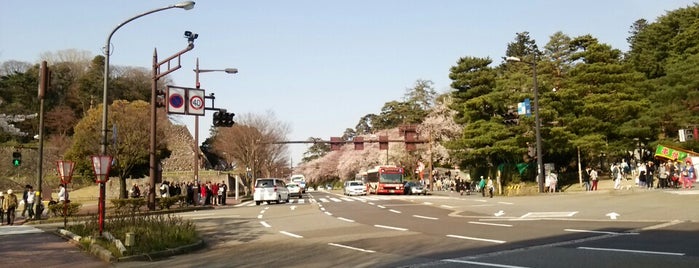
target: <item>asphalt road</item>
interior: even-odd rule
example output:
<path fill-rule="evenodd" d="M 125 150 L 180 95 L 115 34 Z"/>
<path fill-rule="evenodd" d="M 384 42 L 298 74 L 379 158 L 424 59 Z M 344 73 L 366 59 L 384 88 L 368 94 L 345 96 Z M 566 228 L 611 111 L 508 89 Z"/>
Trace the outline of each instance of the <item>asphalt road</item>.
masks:
<path fill-rule="evenodd" d="M 127 262 L 108 264 L 91 257 L 73 245 L 43 231 L 50 230 L 56 226 L 0 227 L 0 259 L 51 267 L 306 267 L 596 267 L 699 267 L 699 191 L 649 190 L 615 191 L 611 190 L 521 197 L 504 197 L 486 198 L 476 195 L 461 196 L 453 193 L 441 193 L 429 196 L 369 196 L 347 197 L 335 192 L 318 191 L 309 193 L 288 203 L 255 206 L 253 201 L 227 208 L 181 213 L 182 218 L 194 221 L 207 244 L 206 248 L 192 253 L 149 262 Z M 39 251 L 42 257 L 36 258 L 21 246 L 25 243 L 34 243 L 31 251 Z"/>
<path fill-rule="evenodd" d="M 490 198 L 449 194 L 445 196 L 386 196 L 346 197 L 334 192 L 312 192 L 287 204 L 257 205 L 245 203 L 233 208 L 183 214 L 182 216 L 195 221 L 210 245 L 207 249 L 190 254 L 153 262 L 118 263 L 116 267 L 187 267 L 203 265 L 209 267 L 431 267 L 562 267 L 697 267 L 699 263 L 699 237 L 698 212 L 686 204 L 698 204 L 699 194 L 680 194 L 658 191 L 580 193 L 530 197 Z"/>

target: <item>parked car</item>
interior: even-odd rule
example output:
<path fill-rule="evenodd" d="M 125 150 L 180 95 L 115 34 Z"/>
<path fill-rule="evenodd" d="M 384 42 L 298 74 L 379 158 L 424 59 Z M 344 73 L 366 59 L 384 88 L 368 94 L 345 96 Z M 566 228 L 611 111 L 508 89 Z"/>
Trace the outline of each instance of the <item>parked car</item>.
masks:
<path fill-rule="evenodd" d="M 278 204 L 283 200 L 288 203 L 290 197 L 289 192 L 283 180 L 278 178 L 258 178 L 255 182 L 255 186 L 253 196 L 256 205 L 260 205 L 262 202 L 266 202 L 269 204 L 274 201 Z"/>
<path fill-rule="evenodd" d="M 291 183 L 286 184 L 286 187 L 289 192 L 290 197 L 291 196 L 295 196 L 301 199 L 303 191 L 299 184 L 293 182 L 289 182 Z"/>
<path fill-rule="evenodd" d="M 404 188 L 405 186 L 404 194 L 413 195 L 427 195 L 427 189 L 424 185 L 414 182 L 410 181 L 405 183 Z"/>
<path fill-rule="evenodd" d="M 366 195 L 366 185 L 361 181 L 346 181 L 344 184 L 344 194 L 347 195 Z"/>

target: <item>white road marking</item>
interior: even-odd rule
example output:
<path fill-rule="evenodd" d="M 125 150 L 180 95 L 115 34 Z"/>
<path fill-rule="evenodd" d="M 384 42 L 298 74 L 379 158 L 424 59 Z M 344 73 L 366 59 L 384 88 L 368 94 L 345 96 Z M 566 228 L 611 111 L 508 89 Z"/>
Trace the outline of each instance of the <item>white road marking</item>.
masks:
<path fill-rule="evenodd" d="M 428 202 L 423 202 L 423 204 L 427 205 L 431 205 L 434 203 Z"/>
<path fill-rule="evenodd" d="M 354 247 L 338 244 L 332 243 L 328 243 L 328 245 L 344 248 L 358 251 L 370 253 L 374 253 L 376 251 L 370 250 L 368 250 Z"/>
<path fill-rule="evenodd" d="M 305 199 L 299 199 L 298 202 L 300 204 L 304 204 L 305 203 Z"/>
<path fill-rule="evenodd" d="M 320 207 L 321 212 L 322 211 L 325 211 L 325 208 L 324 207 Z"/>
<path fill-rule="evenodd" d="M 376 206 L 383 209 L 387 207 L 381 205 L 378 205 Z"/>
<path fill-rule="evenodd" d="M 494 216 L 499 217 L 505 214 L 506 213 L 502 210 L 501 210 L 496 213 L 494 213 Z"/>
<path fill-rule="evenodd" d="M 270 225 L 264 221 L 260 221 L 260 224 L 267 228 L 269 228 L 272 226 Z"/>
<path fill-rule="evenodd" d="M 403 212 L 397 210 L 391 209 L 388 211 L 399 214 Z"/>
<path fill-rule="evenodd" d="M 323 202 L 331 202 L 327 199 L 323 198 L 319 198 L 320 201 Z"/>
<path fill-rule="evenodd" d="M 259 219 L 260 219 L 264 216 L 261 214 L 256 217 Z"/>
<path fill-rule="evenodd" d="M 343 201 L 337 198 L 331 197 L 329 199 L 334 202 L 341 202 Z"/>
<path fill-rule="evenodd" d="M 589 230 L 571 229 L 564 229 L 564 231 L 571 232 L 591 233 L 603 234 L 622 235 L 637 235 L 640 233 L 625 233 L 617 232 L 599 231 Z"/>
<path fill-rule="evenodd" d="M 481 222 L 469 221 L 468 223 L 472 224 L 476 224 L 492 226 L 508 227 L 512 227 L 514 225 L 506 224 L 491 223 L 485 222 Z"/>
<path fill-rule="evenodd" d="M 339 220 L 342 220 L 348 222 L 355 222 L 354 220 L 348 219 L 342 217 L 338 217 Z"/>
<path fill-rule="evenodd" d="M 507 268 L 526 268 L 528 267 L 520 266 L 516 266 L 499 264 L 480 262 L 468 261 L 464 260 L 449 259 L 445 259 L 440 261 L 459 263 L 468 264 L 472 264 L 482 266 L 496 267 Z"/>
<path fill-rule="evenodd" d="M 396 227 L 381 225 L 374 225 L 375 227 L 388 229 L 400 231 L 406 231 L 409 229 L 404 228 Z"/>
<path fill-rule="evenodd" d="M 354 202 L 355 200 L 351 198 L 344 197 L 340 199 L 342 199 L 342 200 L 350 202 Z"/>
<path fill-rule="evenodd" d="M 673 220 L 673 221 L 656 225 L 643 228 L 642 230 L 646 231 L 647 230 L 652 230 L 659 229 L 667 227 L 678 224 L 684 222 L 680 220 Z"/>
<path fill-rule="evenodd" d="M 290 236 L 296 238 L 303 238 L 303 236 L 302 236 L 288 232 L 284 231 L 278 231 L 281 233 L 285 235 Z"/>
<path fill-rule="evenodd" d="M 498 202 L 499 204 L 512 205 L 515 203 L 507 202 Z"/>
<path fill-rule="evenodd" d="M 372 202 L 368 202 L 369 205 L 374 205 L 376 204 Z"/>
<path fill-rule="evenodd" d="M 520 217 L 521 218 L 542 218 L 561 217 L 571 217 L 578 213 L 578 211 L 573 211 L 575 212 L 530 212 Z"/>
<path fill-rule="evenodd" d="M 425 216 L 417 215 L 411 215 L 414 217 L 423 219 L 434 220 L 438 220 L 439 218 Z"/>
<path fill-rule="evenodd" d="M 665 252 L 653 251 L 633 250 L 623 249 L 603 248 L 583 247 L 578 247 L 578 249 L 594 250 L 603 251 L 609 251 L 622 252 L 635 253 L 648 254 L 667 255 L 680 256 L 684 256 L 685 254 L 686 253 Z"/>
<path fill-rule="evenodd" d="M 327 211 L 323 213 L 327 214 L 326 215 L 332 216 L 332 213 L 331 213 Z"/>
<path fill-rule="evenodd" d="M 0 228 L 0 235 L 5 235 L 24 234 L 37 233 L 41 233 L 45 232 L 40 229 L 31 226 L 17 225 L 13 225 L 9 226 L 5 225 L 1 227 Z"/>
<path fill-rule="evenodd" d="M 615 212 L 612 212 L 604 215 L 610 217 L 611 220 L 616 220 L 618 216 L 619 216 L 621 215 Z"/>
<path fill-rule="evenodd" d="M 290 206 L 291 211 L 292 210 L 295 210 L 296 206 L 292 206 L 294 205 Z"/>
<path fill-rule="evenodd" d="M 189 218 L 192 220 L 213 219 L 226 218 L 238 218 L 241 216 L 239 215 L 221 215 L 219 216 L 195 217 Z"/>
<path fill-rule="evenodd" d="M 480 238 L 464 236 L 456 235 L 446 235 L 447 237 L 463 239 L 480 241 L 487 242 L 502 244 L 502 243 L 506 243 L 506 241 L 490 239 Z"/>
<path fill-rule="evenodd" d="M 248 201 L 235 205 L 234 206 L 234 207 L 238 207 L 247 206 L 255 203 L 252 202 L 254 201 Z"/>
<path fill-rule="evenodd" d="M 448 208 L 452 209 L 450 208 L 455 208 L 453 206 L 445 205 L 440 205 L 440 207 Z"/>

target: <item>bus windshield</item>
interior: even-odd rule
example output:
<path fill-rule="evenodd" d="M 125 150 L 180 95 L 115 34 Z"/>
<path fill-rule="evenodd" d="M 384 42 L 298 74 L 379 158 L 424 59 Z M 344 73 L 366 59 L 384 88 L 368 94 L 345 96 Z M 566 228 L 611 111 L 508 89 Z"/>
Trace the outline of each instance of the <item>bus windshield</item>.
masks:
<path fill-rule="evenodd" d="M 402 174 L 381 174 L 380 182 L 391 183 L 402 183 Z"/>

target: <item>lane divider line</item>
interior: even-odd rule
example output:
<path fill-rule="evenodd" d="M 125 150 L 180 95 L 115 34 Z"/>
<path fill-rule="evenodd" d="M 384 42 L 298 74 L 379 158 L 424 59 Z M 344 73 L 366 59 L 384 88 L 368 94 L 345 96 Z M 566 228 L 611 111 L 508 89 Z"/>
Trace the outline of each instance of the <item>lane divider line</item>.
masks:
<path fill-rule="evenodd" d="M 260 221 L 260 224 L 267 228 L 271 228 L 271 225 L 270 225 L 264 221 Z"/>
<path fill-rule="evenodd" d="M 622 249 L 604 248 L 582 247 L 578 247 L 578 249 L 605 251 L 624 252 L 631 253 L 652 254 L 665 255 L 680 256 L 684 256 L 685 254 L 686 253 L 665 252 L 654 251 L 634 250 Z"/>
<path fill-rule="evenodd" d="M 388 211 L 399 214 L 403 212 L 396 210 L 392 209 L 388 209 L 390 210 Z"/>
<path fill-rule="evenodd" d="M 440 218 L 432 217 L 417 215 L 411 215 L 414 217 L 424 219 L 433 220 L 437 220 Z"/>
<path fill-rule="evenodd" d="M 491 263 L 479 262 L 462 260 L 452 259 L 444 259 L 440 261 L 468 264 L 472 264 L 476 265 L 493 267 L 510 268 L 529 268 L 524 266 L 519 266 L 507 265 Z"/>
<path fill-rule="evenodd" d="M 445 235 L 448 237 L 454 238 L 471 240 L 487 242 L 502 244 L 507 242 L 506 241 L 490 239 L 480 238 L 464 236 L 456 235 Z"/>
<path fill-rule="evenodd" d="M 590 233 L 603 234 L 622 235 L 637 235 L 640 234 L 635 232 L 631 233 L 616 232 L 602 231 L 587 230 L 573 229 L 564 229 L 564 231 L 571 232 Z"/>
<path fill-rule="evenodd" d="M 509 227 L 513 227 L 513 225 L 507 224 L 490 223 L 486 222 L 481 222 L 469 221 L 468 223 L 472 224 L 476 224 L 492 226 Z"/>
<path fill-rule="evenodd" d="M 342 248 L 354 250 L 362 252 L 370 253 L 374 253 L 376 251 L 364 249 L 349 246 L 345 245 L 338 244 L 332 243 L 328 243 L 328 245 L 329 245 Z"/>
<path fill-rule="evenodd" d="M 354 220 L 348 219 L 342 217 L 338 217 L 339 220 L 342 220 L 348 222 L 355 222 Z"/>
<path fill-rule="evenodd" d="M 404 228 L 396 227 L 381 225 L 374 225 L 375 227 L 388 229 L 400 231 L 406 231 L 409 229 Z"/>
<path fill-rule="evenodd" d="M 288 232 L 284 231 L 278 231 L 282 234 L 296 238 L 303 238 L 303 236 L 302 236 Z"/>

